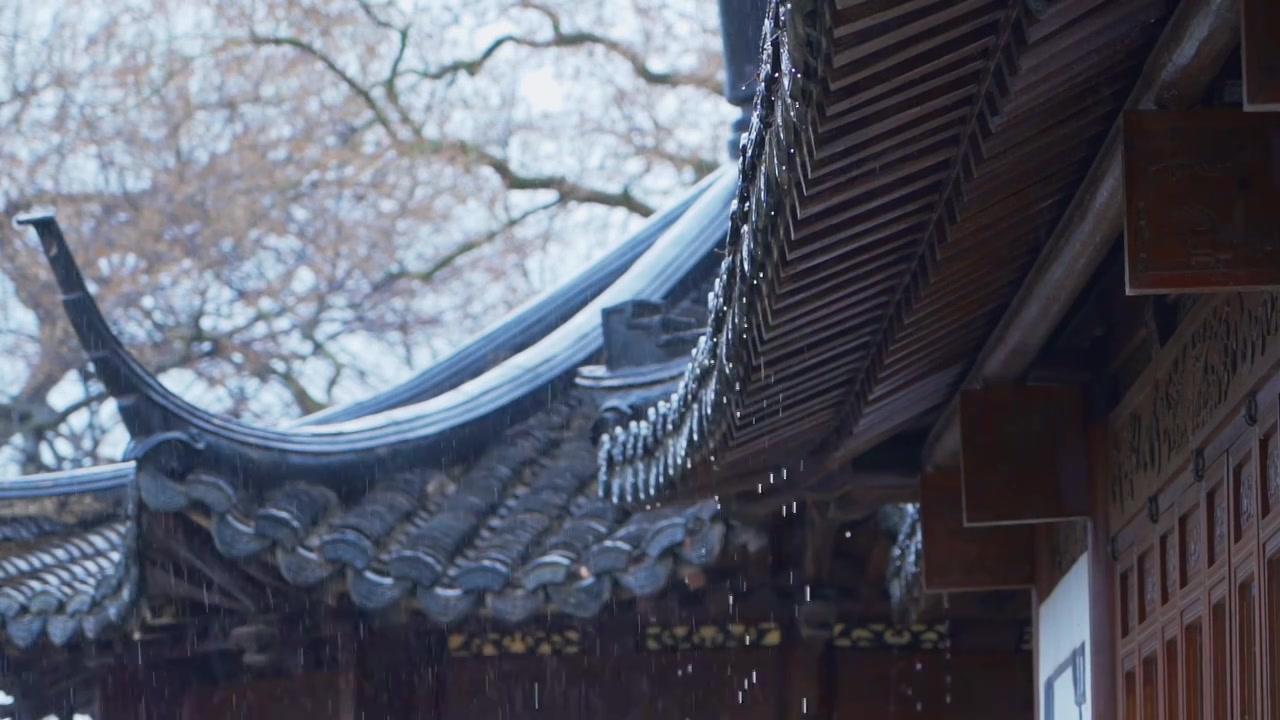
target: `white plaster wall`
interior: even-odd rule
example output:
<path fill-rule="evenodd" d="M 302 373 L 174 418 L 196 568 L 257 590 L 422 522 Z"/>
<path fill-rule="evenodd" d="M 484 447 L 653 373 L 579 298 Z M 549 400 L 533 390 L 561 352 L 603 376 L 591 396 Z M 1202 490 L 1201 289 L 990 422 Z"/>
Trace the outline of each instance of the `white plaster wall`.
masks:
<path fill-rule="evenodd" d="M 1074 720 L 1091 717 L 1091 686 L 1088 636 L 1090 623 L 1088 556 L 1084 554 L 1073 566 L 1040 608 L 1037 620 L 1038 642 L 1037 650 L 1038 658 L 1037 698 L 1041 720 Z M 1084 668 L 1084 686 L 1087 690 L 1083 713 L 1077 709 L 1070 670 L 1055 681 L 1053 714 L 1045 703 L 1045 682 L 1081 643 L 1085 645 Z"/>

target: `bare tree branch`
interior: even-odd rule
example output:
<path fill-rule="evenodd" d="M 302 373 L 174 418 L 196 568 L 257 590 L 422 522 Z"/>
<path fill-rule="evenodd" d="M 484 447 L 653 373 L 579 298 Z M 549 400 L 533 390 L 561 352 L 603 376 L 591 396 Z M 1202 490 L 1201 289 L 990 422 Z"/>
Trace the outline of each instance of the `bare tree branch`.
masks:
<path fill-rule="evenodd" d="M 479 237 L 462 244 L 442 256 L 425 269 L 414 271 L 401 268 L 389 272 L 374 284 L 371 295 L 376 295 L 395 283 L 405 280 L 411 280 L 421 283 L 429 283 L 437 278 L 440 273 L 457 263 L 462 257 L 487 245 L 533 216 L 551 209 L 560 203 L 559 199 L 532 208 L 509 219 L 497 228 Z"/>
<path fill-rule="evenodd" d="M 369 90 L 344 70 L 335 60 L 312 45 L 296 37 L 250 35 L 250 42 L 257 45 L 292 47 L 317 60 L 357 96 L 373 115 L 376 123 L 385 130 L 392 141 L 412 152 L 456 156 L 493 170 L 509 191 L 549 190 L 556 192 L 564 202 L 593 204 L 624 209 L 643 217 L 653 214 L 654 208 L 636 198 L 627 190 L 613 192 L 585 186 L 562 175 L 525 175 L 514 170 L 508 161 L 478 145 L 457 139 L 432 139 L 425 136 L 399 104 L 392 100 L 403 122 L 413 135 L 413 140 L 407 143 L 401 139 L 397 128 L 386 111 Z"/>
<path fill-rule="evenodd" d="M 611 37 L 591 15 L 614 10 L 550 0 L 493 0 L 454 8 L 458 27 L 504 27 L 475 57 L 459 59 L 439 27 L 395 0 L 231 0 L 194 11 L 198 30 L 175 28 L 163 3 L 122 6 L 122 0 L 66 0 L 56 23 L 25 22 L 0 53 L 0 203 L 7 217 L 36 203 L 55 205 L 97 301 L 138 361 L 158 374 L 177 369 L 196 403 L 253 422 L 274 422 L 387 386 L 542 288 L 528 270 L 582 250 L 581 239 L 621 234 L 691 177 L 700 178 L 720 164 L 724 121 L 712 48 L 719 45 L 714 7 L 699 4 L 678 35 Z M 0 463 L 42 469 L 114 459 L 120 450 L 111 411 L 64 314 L 42 253 L 29 233 L 0 224 L 0 350 L 7 393 L 0 395 Z M 564 103 L 526 90 L 549 67 L 556 67 Z M 608 0 L 648 13 L 650 0 Z"/>

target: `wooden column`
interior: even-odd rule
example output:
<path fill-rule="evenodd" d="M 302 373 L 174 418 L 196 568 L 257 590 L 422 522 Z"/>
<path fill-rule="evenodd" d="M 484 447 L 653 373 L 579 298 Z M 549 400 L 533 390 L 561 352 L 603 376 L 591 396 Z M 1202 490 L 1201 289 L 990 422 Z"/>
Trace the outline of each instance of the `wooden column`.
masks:
<path fill-rule="evenodd" d="M 966 591 L 1017 588 L 1030 588 L 1034 582 L 1035 537 L 1033 525 L 1014 525 L 983 527 L 965 527 L 963 513 L 963 496 L 960 470 L 952 468 L 925 474 L 921 479 L 921 500 L 920 515 L 923 552 L 923 582 L 926 591 Z"/>
<path fill-rule="evenodd" d="M 1129 295 L 1225 292 L 1280 288 L 1280 113 L 1245 113 L 1236 110 L 1193 110 L 1185 111 L 1128 111 L 1123 120 L 1126 279 Z M 1280 12 L 1271 0 L 1257 0 L 1252 4 L 1272 6 L 1266 13 Z"/>
<path fill-rule="evenodd" d="M 1241 0 L 1242 46 L 1242 61 L 1244 80 L 1244 105 L 1246 110 L 1259 111 L 1280 111 L 1280 5 L 1273 0 Z"/>
<path fill-rule="evenodd" d="M 1080 388 L 1066 386 L 1005 384 L 966 391 L 960 395 L 960 403 L 964 523 L 971 526 L 1050 522 L 1088 517 L 1088 452 L 1085 434 L 1084 403 Z"/>

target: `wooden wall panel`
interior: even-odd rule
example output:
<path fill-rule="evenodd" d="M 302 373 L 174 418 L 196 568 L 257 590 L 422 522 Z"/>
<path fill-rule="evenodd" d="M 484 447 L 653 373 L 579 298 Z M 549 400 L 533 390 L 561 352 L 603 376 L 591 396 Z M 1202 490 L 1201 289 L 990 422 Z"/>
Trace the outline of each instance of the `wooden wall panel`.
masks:
<path fill-rule="evenodd" d="M 831 720 L 903 720 L 925 717 L 940 720 L 1025 720 L 1032 717 L 1034 704 L 1031 653 L 1022 652 L 986 655 L 923 653 L 848 653 L 835 655 L 835 689 Z"/>
<path fill-rule="evenodd" d="M 820 644 L 792 645 L 784 651 L 783 665 L 785 678 L 785 685 L 779 698 L 780 720 L 812 720 L 816 718 L 829 718 L 832 710 L 832 694 L 835 690 L 834 661 L 835 650 Z"/>
<path fill-rule="evenodd" d="M 1119 626 L 1114 677 L 1120 684 L 1123 709 L 1140 717 L 1227 718 L 1271 718 L 1280 711 L 1280 692 L 1273 690 L 1280 660 L 1280 645 L 1271 639 L 1280 618 L 1280 515 L 1276 511 L 1280 488 L 1280 373 L 1255 378 L 1253 392 L 1231 407 L 1237 419 L 1200 438 L 1198 458 L 1187 468 L 1173 467 L 1152 483 L 1153 499 L 1146 514 L 1132 519 L 1116 535 L 1120 559 L 1116 567 Z M 1234 379 L 1225 375 L 1214 388 L 1227 388 Z M 1191 385 L 1188 390 L 1199 394 L 1211 388 Z"/>
<path fill-rule="evenodd" d="M 1123 121 L 1123 145 L 1127 289 L 1129 294 L 1226 292 L 1280 287 L 1280 145 L 1280 113 L 1246 113 L 1235 110 L 1194 110 L 1186 111 L 1127 111 Z"/>
<path fill-rule="evenodd" d="M 1080 388 L 1067 386 L 1005 384 L 964 391 L 960 394 L 961 466 L 963 481 L 964 522 L 968 526 L 1047 522 L 1088 517 L 1088 446 L 1085 432 L 1084 401 Z"/>
<path fill-rule="evenodd" d="M 923 581 L 926 591 L 962 591 L 1032 587 L 1035 580 L 1035 527 L 1031 525 L 1016 525 L 981 527 L 966 527 L 964 523 L 962 483 L 959 469 L 945 469 L 923 475 L 921 479 L 921 528 L 923 552 Z"/>
<path fill-rule="evenodd" d="M 354 703 L 357 720 L 394 720 L 422 716 L 436 716 L 440 706 L 442 638 L 438 635 L 391 627 L 380 627 L 361 638 L 352 638 L 350 642 L 355 646 L 355 678 Z"/>
<path fill-rule="evenodd" d="M 747 720 L 776 720 L 785 676 L 779 665 L 781 653 L 771 651 L 713 652 L 660 653 L 591 657 L 506 657 L 451 660 L 446 667 L 443 718 L 502 718 L 508 720 L 555 718 L 608 718 L 612 720 L 664 720 L 671 717 L 696 720 L 731 717 Z"/>
<path fill-rule="evenodd" d="M 1091 697 L 1096 699 L 1093 703 L 1093 720 L 1114 720 L 1118 716 L 1116 704 L 1107 701 L 1116 696 L 1115 674 L 1116 642 L 1114 579 L 1114 564 L 1110 554 L 1111 527 L 1109 521 L 1107 489 L 1109 485 L 1107 461 L 1109 454 L 1107 427 L 1105 423 L 1093 423 L 1089 428 L 1091 467 L 1091 519 L 1088 524 L 1089 531 L 1087 554 L 1090 564 L 1090 631 Z"/>
<path fill-rule="evenodd" d="M 1244 102 L 1246 110 L 1265 111 L 1280 111 L 1280 4 L 1272 0 L 1241 0 L 1242 42 L 1242 61 L 1244 81 Z"/>
<path fill-rule="evenodd" d="M 1148 501 L 1178 473 L 1188 472 L 1198 450 L 1216 457 L 1230 442 L 1220 435 L 1225 426 L 1241 419 L 1245 397 L 1265 384 L 1278 385 L 1276 372 L 1280 365 L 1280 292 L 1255 292 L 1203 297 L 1108 419 L 1108 498 L 1112 532 L 1123 532 L 1133 518 L 1146 511 Z"/>
<path fill-rule="evenodd" d="M 96 707 L 92 715 L 97 720 L 181 720 L 184 697 L 191 678 L 184 666 L 156 669 L 134 664 L 122 664 L 112 668 L 100 678 L 97 685 Z"/>
<path fill-rule="evenodd" d="M 196 685 L 187 695 L 182 716 L 184 720 L 255 720 L 268 717 L 274 720 L 354 720 L 354 675 L 349 672 L 316 672 L 292 676 L 269 678 L 228 685 L 208 686 Z"/>

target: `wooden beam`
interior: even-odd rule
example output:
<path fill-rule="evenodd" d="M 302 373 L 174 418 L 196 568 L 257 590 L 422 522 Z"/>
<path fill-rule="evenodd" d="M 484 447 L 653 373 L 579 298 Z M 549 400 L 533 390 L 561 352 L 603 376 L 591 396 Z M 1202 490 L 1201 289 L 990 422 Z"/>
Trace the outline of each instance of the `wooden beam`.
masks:
<path fill-rule="evenodd" d="M 1084 401 L 1080 388 L 1069 386 L 1003 384 L 962 392 L 960 399 L 964 524 L 970 526 L 1047 522 L 1088 517 L 1088 446 L 1085 434 Z"/>
<path fill-rule="evenodd" d="M 1125 250 L 1127 291 L 1129 295 L 1233 292 L 1280 287 L 1280 114 L 1242 112 L 1235 110 L 1193 110 L 1189 111 L 1130 111 L 1123 118 L 1123 145 L 1125 216 Z"/>
<path fill-rule="evenodd" d="M 1032 587 L 1034 583 L 1034 525 L 1019 525 L 984 527 L 965 527 L 962 506 L 962 482 L 959 468 L 951 468 L 925 474 L 921 479 L 921 527 L 923 558 L 923 581 L 926 592 L 952 592 Z"/>
<path fill-rule="evenodd" d="M 1242 65 L 1244 80 L 1244 109 L 1251 111 L 1280 111 L 1280 5 L 1273 0 L 1241 0 Z"/>

